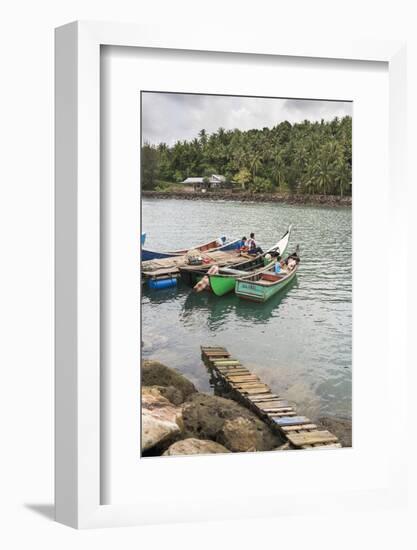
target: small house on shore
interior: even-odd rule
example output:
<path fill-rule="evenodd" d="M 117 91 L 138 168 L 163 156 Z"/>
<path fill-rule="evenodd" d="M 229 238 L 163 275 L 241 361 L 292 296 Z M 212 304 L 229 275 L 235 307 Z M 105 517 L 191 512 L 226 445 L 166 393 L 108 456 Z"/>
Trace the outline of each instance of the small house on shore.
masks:
<path fill-rule="evenodd" d="M 209 177 L 189 177 L 185 179 L 182 183 L 185 185 L 192 185 L 195 190 L 205 190 L 213 188 L 218 188 L 222 187 L 226 184 L 226 180 L 225 176 L 213 174 Z"/>

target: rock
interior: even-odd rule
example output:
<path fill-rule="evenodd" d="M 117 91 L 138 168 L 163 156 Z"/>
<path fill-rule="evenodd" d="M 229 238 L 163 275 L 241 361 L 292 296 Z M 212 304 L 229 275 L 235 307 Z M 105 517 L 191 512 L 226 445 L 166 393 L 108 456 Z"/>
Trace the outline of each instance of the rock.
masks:
<path fill-rule="evenodd" d="M 187 437 L 194 437 L 216 441 L 232 451 L 261 451 L 272 450 L 285 442 L 284 438 L 272 432 L 270 428 L 252 412 L 234 401 L 220 397 L 199 393 L 191 396 L 183 406 L 183 414 L 184 432 Z"/>
<path fill-rule="evenodd" d="M 150 416 L 142 415 L 142 451 L 148 451 L 153 448 L 160 447 L 165 444 L 165 446 L 172 442 L 180 432 L 179 426 L 175 423 L 159 420 Z"/>
<path fill-rule="evenodd" d="M 179 391 L 181 395 L 181 403 L 185 401 L 188 397 L 197 391 L 194 385 L 186 378 L 175 370 L 168 367 L 157 361 L 149 360 L 143 360 L 141 372 L 142 380 L 142 384 L 145 386 L 153 386 L 172 387 Z"/>
<path fill-rule="evenodd" d="M 228 453 L 231 452 L 222 445 L 213 441 L 205 440 L 201 440 L 194 438 L 187 438 L 171 445 L 163 454 L 164 456 L 181 455 L 207 454 Z"/>
<path fill-rule="evenodd" d="M 169 401 L 175 405 L 179 405 L 184 402 L 184 398 L 182 392 L 178 389 L 173 386 L 151 386 L 155 388 L 160 392 L 162 396 L 169 400 Z"/>
<path fill-rule="evenodd" d="M 148 387 L 144 386 L 142 389 L 142 451 L 147 451 L 155 447 L 161 448 L 164 445 L 168 445 L 178 438 L 183 428 L 181 408 L 175 406 L 165 397 L 161 393 L 156 387 Z"/>
<path fill-rule="evenodd" d="M 258 431 L 254 423 L 246 418 L 240 417 L 230 420 L 226 420 L 219 435 L 219 439 L 225 442 L 230 450 L 236 452 L 241 452 L 256 451 L 262 444 L 262 433 Z"/>
<path fill-rule="evenodd" d="M 343 447 L 352 447 L 352 421 L 347 419 L 340 418 L 327 416 L 323 416 L 318 419 L 319 424 L 339 438 L 339 440 Z"/>

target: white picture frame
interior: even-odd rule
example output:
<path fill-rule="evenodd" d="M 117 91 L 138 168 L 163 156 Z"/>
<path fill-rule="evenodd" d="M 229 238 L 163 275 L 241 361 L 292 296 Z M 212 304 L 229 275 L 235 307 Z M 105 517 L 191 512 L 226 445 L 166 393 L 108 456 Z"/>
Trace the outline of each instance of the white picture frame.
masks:
<path fill-rule="evenodd" d="M 240 517 L 238 497 L 230 499 L 230 512 L 226 516 L 216 515 L 210 507 L 198 511 L 191 517 L 182 517 L 181 507 L 169 498 L 159 516 L 151 506 L 147 510 L 131 504 L 101 504 L 100 458 L 101 454 L 100 346 L 100 49 L 102 45 L 254 54 L 340 60 L 379 61 L 388 63 L 389 76 L 390 166 L 390 191 L 394 200 L 392 224 L 399 232 L 406 222 L 401 188 L 405 185 L 403 168 L 405 149 L 405 43 L 390 41 L 332 42 L 295 39 L 291 44 L 288 39 L 259 34 L 248 36 L 239 32 L 220 34 L 214 40 L 209 33 L 189 33 L 185 36 L 172 29 L 108 23 L 75 22 L 56 29 L 56 350 L 56 520 L 76 528 L 130 525 L 134 524 L 222 517 Z M 394 504 L 404 498 L 406 479 L 401 467 L 403 428 L 398 428 L 396 435 L 395 469 L 393 455 L 389 455 L 391 467 L 384 490 L 365 490 L 356 495 L 340 494 L 337 500 L 310 494 L 288 496 L 284 505 L 270 506 L 267 514 L 273 514 L 322 509 L 331 506 L 351 507 Z M 393 414 L 397 426 L 404 426 L 405 408 L 404 404 L 406 369 L 405 346 L 398 335 L 398 362 L 389 376 L 401 404 Z M 405 297 L 401 295 L 389 305 L 392 315 L 405 324 Z M 400 242 L 400 251 L 406 251 L 406 242 Z"/>

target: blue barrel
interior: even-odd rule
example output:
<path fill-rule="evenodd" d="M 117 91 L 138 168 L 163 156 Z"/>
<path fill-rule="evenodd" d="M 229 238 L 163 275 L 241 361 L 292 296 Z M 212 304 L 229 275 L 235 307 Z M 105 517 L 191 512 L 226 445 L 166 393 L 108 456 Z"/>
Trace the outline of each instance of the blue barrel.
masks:
<path fill-rule="evenodd" d="M 177 279 L 175 278 L 168 278 L 164 279 L 149 279 L 148 282 L 148 287 L 151 289 L 164 289 L 171 288 L 177 286 Z"/>

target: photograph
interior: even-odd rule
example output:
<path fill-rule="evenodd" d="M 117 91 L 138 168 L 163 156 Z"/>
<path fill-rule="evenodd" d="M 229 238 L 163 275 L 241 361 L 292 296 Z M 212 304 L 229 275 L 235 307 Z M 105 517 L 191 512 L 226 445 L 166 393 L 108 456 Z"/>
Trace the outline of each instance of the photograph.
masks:
<path fill-rule="evenodd" d="M 140 458 L 293 450 L 338 450 L 352 445 L 352 137 L 353 101 L 347 100 L 219 95 L 170 91 L 140 91 L 140 191 L 141 233 L 137 238 L 140 252 L 140 292 L 141 356 L 139 361 L 141 388 Z"/>

